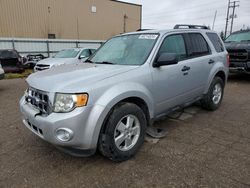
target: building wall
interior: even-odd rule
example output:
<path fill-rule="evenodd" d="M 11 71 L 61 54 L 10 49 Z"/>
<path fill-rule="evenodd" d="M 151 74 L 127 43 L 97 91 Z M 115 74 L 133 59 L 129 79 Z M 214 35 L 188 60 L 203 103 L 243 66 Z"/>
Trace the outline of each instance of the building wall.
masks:
<path fill-rule="evenodd" d="M 37 38 L 48 38 L 48 33 L 56 34 L 56 38 L 67 39 L 80 39 L 101 40 L 105 40 L 110 37 L 124 32 L 124 15 L 128 15 L 125 20 L 126 32 L 133 31 L 141 28 L 141 6 L 118 2 L 119 1 L 103 0 L 0 0 L 0 37 L 14 37 Z M 96 6 L 96 14 L 91 11 L 91 6 Z"/>

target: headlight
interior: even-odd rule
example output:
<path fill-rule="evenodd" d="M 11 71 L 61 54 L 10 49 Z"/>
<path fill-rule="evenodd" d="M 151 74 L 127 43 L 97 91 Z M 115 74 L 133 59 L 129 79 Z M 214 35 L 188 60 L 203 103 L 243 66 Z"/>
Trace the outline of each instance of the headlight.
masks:
<path fill-rule="evenodd" d="M 76 107 L 80 107 L 88 105 L 87 104 L 88 98 L 88 94 L 65 94 L 57 93 L 55 97 L 55 99 L 53 111 L 56 112 L 69 112 L 76 108 Z"/>

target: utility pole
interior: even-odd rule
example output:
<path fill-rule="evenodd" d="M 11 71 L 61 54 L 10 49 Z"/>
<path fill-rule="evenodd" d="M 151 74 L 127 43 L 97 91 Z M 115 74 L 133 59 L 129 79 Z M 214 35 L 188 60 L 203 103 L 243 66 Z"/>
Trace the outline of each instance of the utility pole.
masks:
<path fill-rule="evenodd" d="M 227 15 L 226 19 L 225 34 L 225 39 L 227 35 L 228 23 L 228 22 L 230 18 L 231 17 L 232 20 L 231 21 L 230 35 L 232 33 L 233 23 L 235 16 L 235 8 L 240 6 L 238 5 L 240 4 L 236 4 L 240 2 L 238 1 L 232 1 L 231 3 L 231 0 L 228 1 Z M 233 8 L 233 12 L 231 16 L 230 16 L 229 13 L 230 12 L 230 8 Z"/>
<path fill-rule="evenodd" d="M 213 30 L 214 30 L 214 26 L 217 14 L 217 10 L 216 9 L 213 22 L 212 29 Z"/>
<path fill-rule="evenodd" d="M 225 31 L 225 35 L 224 35 L 226 39 L 227 31 L 228 23 L 229 17 L 228 19 L 229 15 L 230 1 L 231 0 L 228 0 L 228 4 L 227 13 L 226 22 Z"/>
<path fill-rule="evenodd" d="M 125 13 L 124 18 L 123 32 L 125 33 L 126 31 L 126 20 L 128 17 Z"/>
<path fill-rule="evenodd" d="M 238 3 L 236 6 L 236 3 L 240 2 L 238 1 L 233 1 L 233 5 L 230 7 L 233 8 L 232 18 L 230 19 L 232 19 L 231 22 L 230 35 L 232 32 L 233 27 L 233 23 L 235 16 L 235 8 L 240 6 L 239 5 Z"/>

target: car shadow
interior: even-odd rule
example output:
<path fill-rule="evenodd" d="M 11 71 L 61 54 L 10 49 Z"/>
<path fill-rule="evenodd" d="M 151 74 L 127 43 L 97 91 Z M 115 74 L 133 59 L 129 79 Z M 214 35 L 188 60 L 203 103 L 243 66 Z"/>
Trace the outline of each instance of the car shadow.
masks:
<path fill-rule="evenodd" d="M 228 79 L 229 82 L 240 82 L 245 83 L 243 82 L 248 83 L 250 82 L 250 74 L 238 73 L 233 73 L 235 74 L 230 73 Z"/>

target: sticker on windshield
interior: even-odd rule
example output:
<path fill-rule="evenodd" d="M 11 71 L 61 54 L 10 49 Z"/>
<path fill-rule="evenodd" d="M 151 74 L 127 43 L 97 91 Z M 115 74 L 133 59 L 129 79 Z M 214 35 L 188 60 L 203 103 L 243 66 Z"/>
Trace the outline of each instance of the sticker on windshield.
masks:
<path fill-rule="evenodd" d="M 144 35 L 140 35 L 139 38 L 140 39 L 147 39 L 152 40 L 156 39 L 158 35 L 152 34 L 142 34 Z"/>

